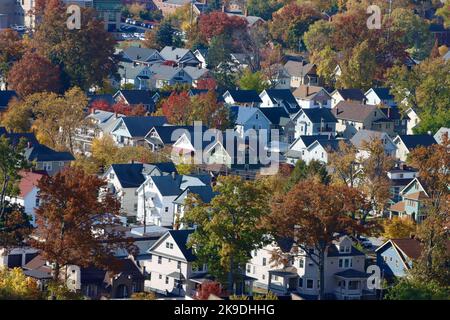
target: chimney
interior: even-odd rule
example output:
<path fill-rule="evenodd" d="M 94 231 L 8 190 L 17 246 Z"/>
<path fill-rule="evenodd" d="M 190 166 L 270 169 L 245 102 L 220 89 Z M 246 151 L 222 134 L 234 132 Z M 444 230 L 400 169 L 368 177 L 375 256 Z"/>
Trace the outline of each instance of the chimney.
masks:
<path fill-rule="evenodd" d="M 171 173 L 173 179 L 175 179 L 176 175 L 176 173 L 174 172 Z"/>
<path fill-rule="evenodd" d="M 95 108 L 91 108 L 91 114 L 95 114 L 95 110 L 96 112 Z"/>

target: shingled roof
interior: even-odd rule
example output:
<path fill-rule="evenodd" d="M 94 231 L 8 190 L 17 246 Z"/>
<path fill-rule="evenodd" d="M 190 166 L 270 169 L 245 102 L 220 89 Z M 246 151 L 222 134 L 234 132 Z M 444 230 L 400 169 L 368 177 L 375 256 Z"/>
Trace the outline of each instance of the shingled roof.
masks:
<path fill-rule="evenodd" d="M 332 112 L 337 119 L 352 120 L 352 121 L 363 122 L 373 113 L 379 109 L 374 105 L 367 105 L 351 101 L 340 101 L 332 110 Z"/>

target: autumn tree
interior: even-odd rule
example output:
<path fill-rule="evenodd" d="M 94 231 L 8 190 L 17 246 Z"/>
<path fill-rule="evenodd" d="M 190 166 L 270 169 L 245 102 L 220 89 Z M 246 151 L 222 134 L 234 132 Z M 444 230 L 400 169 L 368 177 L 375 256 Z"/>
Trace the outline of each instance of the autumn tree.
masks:
<path fill-rule="evenodd" d="M 450 300 L 450 291 L 448 287 L 444 287 L 440 285 L 434 281 L 421 281 L 413 279 L 407 277 L 401 279 L 392 287 L 391 287 L 386 295 L 386 300 Z"/>
<path fill-rule="evenodd" d="M 190 210 L 185 213 L 184 222 L 197 226 L 187 245 L 195 248 L 198 264 L 206 263 L 210 273 L 222 282 L 227 282 L 230 294 L 234 292 L 235 284 L 242 284 L 242 276 L 247 262 L 251 255 L 251 251 L 259 248 L 263 245 L 265 232 L 261 225 L 261 220 L 268 212 L 268 194 L 266 190 L 256 183 L 244 180 L 237 176 L 219 177 L 214 190 L 218 194 L 209 204 L 199 203 L 195 205 L 189 205 Z M 237 286 L 237 294 L 242 292 Z"/>
<path fill-rule="evenodd" d="M 414 268 L 415 272 L 415 276 L 423 281 L 434 280 L 443 285 L 448 285 L 448 281 L 450 274 L 448 267 L 450 260 L 450 256 L 448 252 L 448 227 L 450 222 L 449 209 L 450 192 L 448 188 L 450 181 L 450 175 L 448 174 L 450 167 L 449 141 L 448 137 L 444 137 L 442 144 L 437 144 L 427 147 L 421 147 L 417 148 L 410 153 L 408 160 L 409 164 L 418 170 L 420 180 L 426 190 L 428 197 L 422 201 L 423 206 L 421 209 L 426 215 L 426 219 L 419 225 L 417 235 L 423 246 L 422 254 L 418 262 Z"/>
<path fill-rule="evenodd" d="M 178 124 L 190 124 L 189 110 L 191 109 L 191 102 L 189 94 L 185 91 L 179 93 L 173 92 L 162 104 L 162 110 L 163 114 L 167 119 L 169 123 Z"/>
<path fill-rule="evenodd" d="M 337 149 L 329 153 L 329 166 L 331 170 L 331 175 L 333 183 L 336 184 L 347 185 L 353 188 L 356 184 L 355 183 L 356 174 L 358 170 L 357 157 L 357 150 L 353 144 L 340 141 Z"/>
<path fill-rule="evenodd" d="M 310 3 L 307 2 L 299 4 L 295 2 L 291 2 L 283 7 L 273 14 L 273 18 L 269 25 L 270 34 L 273 40 L 274 40 L 286 47 L 293 48 L 298 48 L 304 34 L 308 30 L 309 26 L 322 17 L 321 13 Z"/>
<path fill-rule="evenodd" d="M 272 214 L 265 216 L 265 224 L 270 230 L 271 235 L 276 239 L 292 239 L 295 248 L 291 254 L 295 256 L 300 253 L 305 254 L 318 267 L 320 280 L 319 299 L 324 299 L 325 281 L 325 255 L 328 249 L 341 234 L 352 234 L 357 230 L 362 231 L 359 225 L 350 217 L 348 213 L 358 210 L 365 201 L 364 195 L 354 189 L 343 186 L 325 185 L 313 180 L 303 180 L 294 186 L 287 194 L 276 197 L 272 203 Z M 273 252 L 273 258 L 277 261 L 283 261 L 287 258 L 280 250 Z"/>
<path fill-rule="evenodd" d="M 0 77 L 6 85 L 6 88 L 8 88 L 8 81 L 7 76 L 14 62 L 19 60 L 22 56 L 24 49 L 23 41 L 17 32 L 11 29 L 4 29 L 0 31 Z"/>
<path fill-rule="evenodd" d="M 247 32 L 247 21 L 241 17 L 228 15 L 226 13 L 218 11 L 213 12 L 201 15 L 198 20 L 199 31 L 203 39 L 206 43 L 210 43 L 210 42 L 214 37 L 222 35 L 228 35 L 232 38 L 232 43 L 242 38 Z"/>
<path fill-rule="evenodd" d="M 0 271 L 0 299 L 5 300 L 37 300 L 42 297 L 42 293 L 39 289 L 37 281 L 31 278 L 26 276 L 20 268 L 16 268 L 10 269 L 6 268 L 2 268 Z"/>
<path fill-rule="evenodd" d="M 362 156 L 357 160 L 361 166 L 361 173 L 358 177 L 358 186 L 366 196 L 370 205 L 370 210 L 363 210 L 363 213 L 360 218 L 361 223 L 365 223 L 370 213 L 382 213 L 388 204 L 391 196 L 390 189 L 391 184 L 387 174 L 393 167 L 395 162 L 393 158 L 385 153 L 383 142 L 379 139 L 371 139 L 367 141 L 363 141 L 362 148 L 368 153 L 368 157 Z"/>
<path fill-rule="evenodd" d="M 112 35 L 105 30 L 103 21 L 97 17 L 95 10 L 91 8 L 82 8 L 81 21 L 81 28 L 78 30 L 69 30 L 66 25 L 67 16 L 65 6 L 60 0 L 57 0 L 55 5 L 46 7 L 32 39 L 32 46 L 36 48 L 39 54 L 46 57 L 55 65 L 61 66 L 63 85 L 63 89 L 67 89 L 73 86 L 77 86 L 85 90 L 89 89 L 93 86 L 101 86 L 105 78 L 109 77 L 115 70 L 114 54 L 115 50 L 115 41 Z"/>
<path fill-rule="evenodd" d="M 440 58 L 424 60 L 410 70 L 404 66 L 396 66 L 389 70 L 387 77 L 387 84 L 392 88 L 391 91 L 394 96 L 397 103 L 402 111 L 412 108 L 417 112 L 421 120 L 419 124 L 414 129 L 416 133 L 436 132 L 441 127 L 446 127 L 450 126 L 450 112 L 447 101 L 450 101 L 450 62 Z"/>
<path fill-rule="evenodd" d="M 114 252 L 120 248 L 125 248 L 128 244 L 123 234 L 114 227 L 118 222 L 116 217 L 120 214 L 120 204 L 112 194 L 106 193 L 99 199 L 100 189 L 106 186 L 106 182 L 93 175 L 86 175 L 80 168 L 73 168 L 57 173 L 54 177 L 44 176 L 38 183 L 42 205 L 36 209 L 37 226 L 36 235 L 38 240 L 33 240 L 33 246 L 41 250 L 43 258 L 53 263 L 53 278 L 56 282 L 61 279 L 61 269 L 67 265 L 108 267 L 114 260 Z"/>
<path fill-rule="evenodd" d="M 416 231 L 416 226 L 413 220 L 408 218 L 392 217 L 392 219 L 386 219 L 383 224 L 383 230 L 384 228 L 383 237 L 389 239 L 409 238 L 414 235 L 415 235 Z"/>
<path fill-rule="evenodd" d="M 8 79 L 10 87 L 18 93 L 22 97 L 35 93 L 44 92 L 59 92 L 61 88 L 60 71 L 59 67 L 54 65 L 46 58 L 41 56 L 37 53 L 33 52 L 27 52 L 22 59 L 14 64 L 8 74 Z"/>

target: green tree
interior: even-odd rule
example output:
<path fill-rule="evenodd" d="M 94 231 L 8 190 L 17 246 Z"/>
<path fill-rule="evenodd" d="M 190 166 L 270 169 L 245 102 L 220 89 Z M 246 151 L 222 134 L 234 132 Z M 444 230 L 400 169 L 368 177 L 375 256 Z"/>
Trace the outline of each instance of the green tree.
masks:
<path fill-rule="evenodd" d="M 295 185 L 299 182 L 304 180 L 311 179 L 316 180 L 322 183 L 327 184 L 329 183 L 331 179 L 327 172 L 326 165 L 321 162 L 317 160 L 313 160 L 306 164 L 306 162 L 302 160 L 298 160 L 296 164 L 294 169 L 285 186 L 285 190 L 288 191 Z"/>
<path fill-rule="evenodd" d="M 354 48 L 353 48 L 351 57 L 347 63 L 341 65 L 342 71 L 342 75 L 337 80 L 336 86 L 340 88 L 360 88 L 367 91 L 372 85 L 377 65 L 374 50 L 369 45 L 369 43 L 366 39 Z"/>
<path fill-rule="evenodd" d="M 42 297 L 42 294 L 39 289 L 37 282 L 33 279 L 26 276 L 20 268 L 8 269 L 9 268 L 0 269 L 0 299 L 5 300 L 36 300 Z"/>
<path fill-rule="evenodd" d="M 450 291 L 448 287 L 446 288 L 441 286 L 435 282 L 431 281 L 427 281 L 423 282 L 407 278 L 402 279 L 389 290 L 386 296 L 386 300 L 450 300 Z"/>
<path fill-rule="evenodd" d="M 185 213 L 184 221 L 190 225 L 196 225 L 196 229 L 189 241 L 189 247 L 195 247 L 198 264 L 208 264 L 209 272 L 223 282 L 227 282 L 230 293 L 235 293 L 234 285 L 242 282 L 242 277 L 244 270 L 252 251 L 259 248 L 263 245 L 266 231 L 261 225 L 261 219 L 268 214 L 268 191 L 255 182 L 246 181 L 237 176 L 219 177 L 214 190 L 218 195 L 208 204 L 203 204 L 195 201 L 187 206 L 191 209 Z M 241 290 L 237 289 L 236 294 L 241 294 Z"/>
<path fill-rule="evenodd" d="M 241 77 L 238 82 L 241 89 L 248 90 L 254 90 L 258 92 L 258 93 L 263 91 L 269 87 L 268 82 L 264 79 L 264 75 L 259 71 L 253 73 L 248 69 L 246 69 L 243 73 Z"/>

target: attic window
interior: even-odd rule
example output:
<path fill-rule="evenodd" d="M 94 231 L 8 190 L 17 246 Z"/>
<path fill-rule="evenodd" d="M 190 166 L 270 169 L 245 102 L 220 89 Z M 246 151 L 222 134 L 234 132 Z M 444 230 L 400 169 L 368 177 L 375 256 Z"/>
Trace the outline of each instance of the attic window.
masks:
<path fill-rule="evenodd" d="M 166 243 L 166 248 L 173 249 L 173 243 L 167 242 Z"/>

